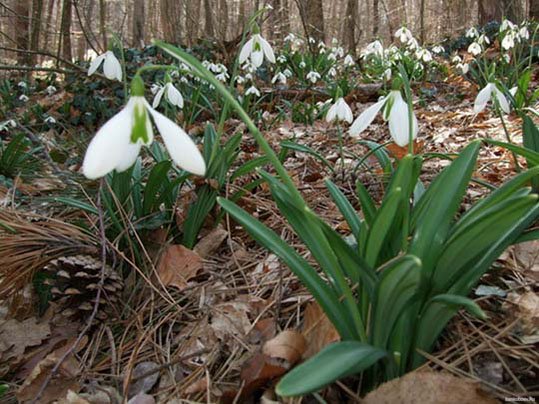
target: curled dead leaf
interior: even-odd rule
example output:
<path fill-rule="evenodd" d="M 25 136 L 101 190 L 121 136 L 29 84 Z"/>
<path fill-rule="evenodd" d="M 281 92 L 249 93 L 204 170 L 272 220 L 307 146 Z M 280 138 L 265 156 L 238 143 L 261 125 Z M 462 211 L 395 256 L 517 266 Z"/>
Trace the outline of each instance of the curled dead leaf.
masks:
<path fill-rule="evenodd" d="M 266 342 L 263 347 L 263 353 L 269 357 L 281 359 L 287 363 L 289 368 L 300 360 L 306 349 L 306 341 L 302 334 L 298 332 L 290 330 L 285 330 L 272 339 Z"/>
<path fill-rule="evenodd" d="M 337 331 L 319 305 L 315 302 L 311 302 L 307 306 L 304 313 L 304 321 L 302 331 L 306 341 L 306 350 L 304 353 L 304 358 L 309 358 L 317 353 L 328 344 L 339 341 L 340 337 Z"/>
<path fill-rule="evenodd" d="M 203 267 L 202 259 L 198 254 L 182 245 L 170 245 L 162 252 L 157 268 L 157 275 L 164 286 L 171 286 L 176 287 L 181 290 L 185 289 L 188 285 L 188 281 L 195 277 Z"/>

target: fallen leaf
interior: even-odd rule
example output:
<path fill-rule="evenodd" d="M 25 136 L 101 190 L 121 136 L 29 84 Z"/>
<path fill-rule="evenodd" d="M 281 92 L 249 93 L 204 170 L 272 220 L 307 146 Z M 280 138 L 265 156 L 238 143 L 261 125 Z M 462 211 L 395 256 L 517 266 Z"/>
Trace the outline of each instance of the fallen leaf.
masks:
<path fill-rule="evenodd" d="M 182 245 L 171 245 L 166 248 L 162 254 L 157 267 L 157 275 L 164 286 L 174 286 L 181 290 L 185 289 L 188 285 L 188 281 L 195 277 L 203 267 L 202 259 L 198 254 Z"/>
<path fill-rule="evenodd" d="M 518 336 L 521 341 L 526 344 L 534 344 L 539 342 L 539 296 L 535 293 L 530 291 L 521 295 L 515 292 L 511 293 L 507 296 L 507 301 L 501 307 L 511 316 L 518 319 Z"/>
<path fill-rule="evenodd" d="M 266 342 L 263 347 L 263 353 L 272 358 L 277 358 L 286 361 L 289 367 L 290 367 L 300 360 L 306 349 L 306 341 L 302 334 L 298 332 L 290 330 L 285 330 L 272 339 Z"/>
<path fill-rule="evenodd" d="M 70 389 L 67 393 L 66 397 L 59 400 L 58 399 L 58 404 L 91 404 L 90 402 L 71 390 Z"/>
<path fill-rule="evenodd" d="M 514 245 L 514 251 L 515 257 L 524 268 L 527 273 L 536 281 L 539 281 L 539 243 L 538 239 L 533 241 L 525 242 Z"/>
<path fill-rule="evenodd" d="M 404 404 L 452 404 L 456 403 L 463 404 L 494 404 L 499 402 L 483 390 L 479 382 L 457 377 L 447 374 L 431 372 L 412 372 L 402 377 L 383 384 L 375 390 L 368 394 L 362 401 L 363 404 L 391 404 L 395 403 Z"/>
<path fill-rule="evenodd" d="M 240 377 L 244 384 L 241 394 L 241 398 L 247 397 L 264 386 L 265 384 L 274 379 L 281 376 L 289 370 L 287 364 L 280 360 L 271 358 L 261 353 L 257 353 L 247 361 L 245 363 L 241 370 Z"/>
<path fill-rule="evenodd" d="M 131 373 L 130 380 L 137 379 L 133 382 L 129 383 L 128 394 L 129 398 L 133 397 L 142 393 L 146 393 L 151 390 L 156 383 L 159 378 L 159 372 L 157 371 L 139 379 L 143 375 L 159 367 L 157 363 L 150 361 L 145 361 L 137 364 Z M 125 380 L 123 385 L 127 384 L 127 380 Z"/>
<path fill-rule="evenodd" d="M 208 386 L 208 381 L 206 376 L 204 376 L 204 377 L 200 379 L 188 386 L 185 390 L 185 394 L 193 394 L 206 391 Z"/>
<path fill-rule="evenodd" d="M 153 396 L 142 393 L 140 393 L 128 400 L 128 404 L 155 404 L 155 400 Z"/>
<path fill-rule="evenodd" d="M 22 321 L 11 319 L 0 323 L 0 358 L 4 364 L 10 361 L 19 362 L 26 349 L 30 347 L 38 345 L 49 336 L 51 332 L 49 324 L 44 322 L 40 323 L 36 318 L 32 317 Z"/>
<path fill-rule="evenodd" d="M 199 241 L 192 251 L 196 252 L 201 258 L 206 258 L 212 254 L 222 243 L 226 238 L 228 234 L 226 230 L 221 227 L 217 227 Z"/>
<path fill-rule="evenodd" d="M 305 359 L 309 358 L 317 353 L 328 344 L 339 341 L 340 337 L 337 331 L 319 305 L 315 302 L 311 302 L 307 306 L 304 313 L 304 321 L 302 331 L 306 341 L 306 349 L 303 356 Z"/>
<path fill-rule="evenodd" d="M 80 373 L 80 364 L 73 354 L 77 352 L 86 345 L 88 338 L 84 337 L 79 344 L 67 358 L 62 363 L 58 370 L 52 378 L 43 392 L 38 403 L 49 403 L 62 398 L 66 397 L 69 390 L 78 392 L 80 387 L 78 381 L 78 377 Z M 46 379 L 61 357 L 68 351 L 72 349 L 75 339 L 66 342 L 65 344 L 48 355 L 35 366 L 16 394 L 18 401 L 24 401 L 35 399 Z"/>
<path fill-rule="evenodd" d="M 219 339 L 223 341 L 227 341 L 233 336 L 245 337 L 251 329 L 252 324 L 250 318 L 254 318 L 266 307 L 267 303 L 265 300 L 254 296 L 241 296 L 234 301 L 222 303 L 214 306 L 212 312 L 211 326 Z"/>

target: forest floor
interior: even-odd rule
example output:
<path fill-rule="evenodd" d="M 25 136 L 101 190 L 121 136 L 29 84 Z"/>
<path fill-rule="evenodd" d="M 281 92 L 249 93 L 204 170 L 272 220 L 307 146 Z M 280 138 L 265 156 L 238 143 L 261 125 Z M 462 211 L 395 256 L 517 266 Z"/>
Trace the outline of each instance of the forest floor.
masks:
<path fill-rule="evenodd" d="M 278 402 L 271 385 L 295 363 L 319 351 L 323 346 L 338 339 L 336 331 L 296 277 L 275 256 L 259 246 L 228 216 L 215 228 L 215 211 L 207 220 L 194 253 L 166 240 L 166 233 L 156 229 L 151 236 L 152 243 L 140 246 L 154 265 L 148 269 L 134 268 L 125 278 L 120 300 L 113 304 L 117 319 L 96 322 L 86 333 L 76 350 L 53 376 L 38 402 L 60 399 L 62 403 L 112 403 L 144 393 L 161 403 L 200 402 Z M 461 311 L 447 328 L 432 355 L 425 353 L 426 363 L 402 385 L 394 385 L 383 393 L 388 402 L 406 392 L 437 388 L 449 403 L 456 391 L 470 387 L 478 396 L 474 402 L 539 395 L 538 323 L 539 319 L 539 243 L 530 242 L 509 248 L 482 279 L 473 296 L 490 318 L 483 322 Z M 265 128 L 264 136 L 276 150 L 284 138 L 306 145 L 325 156 L 333 170 L 311 155 L 293 151 L 285 164 L 311 208 L 345 236 L 351 231 L 325 190 L 324 179 L 329 177 L 353 200 L 356 180 L 361 180 L 373 194 L 381 197 L 383 173 L 375 157 L 371 155 L 359 169 L 356 156 L 364 156 L 370 148 L 344 135 L 346 158 L 342 169 L 335 127 L 320 120 L 309 126 L 286 121 Z M 75 340 L 85 322 L 61 322 L 48 310 L 38 319 L 35 309 L 37 297 L 27 289 L 16 301 L 15 320 L 6 320 L 0 334 L 0 373 L 9 390 L 2 402 L 29 401 L 35 398 L 56 361 Z M 487 137 L 505 141 L 501 121 L 488 111 L 475 116 L 472 109 L 476 89 L 459 77 L 451 77 L 445 82 L 423 84 L 432 95 L 415 106 L 420 129 L 416 147 L 424 153 L 458 153 L 469 140 Z M 44 160 L 43 176 L 28 181 L 16 180 L 13 187 L 0 187 L 3 216 L 13 225 L 38 227 L 47 218 L 64 221 L 64 213 L 52 212 L 40 201 L 67 185 Z M 267 187 L 261 185 L 241 199 L 239 204 L 309 258 L 309 254 L 277 210 Z M 482 146 L 475 177 L 497 186 L 516 173 L 512 155 L 498 146 Z M 359 402 L 357 386 L 344 380 L 327 389 L 317 398 L 332 402 Z M 259 156 L 257 146 L 245 129 L 238 164 Z M 383 144 L 389 131 L 380 117 L 362 136 Z M 447 162 L 436 158 L 426 161 L 421 179 L 426 185 Z M 508 115 L 506 124 L 515 142 L 520 143 L 521 123 L 515 115 Z M 470 187 L 462 208 L 489 192 L 477 182 Z M 418 372 L 432 372 L 455 375 L 457 379 L 437 380 L 427 386 Z M 182 226 L 185 204 L 193 197 L 188 192 L 178 204 L 175 225 Z M 63 127 L 41 137 L 74 135 L 77 129 Z M 225 125 L 230 135 L 242 129 L 242 123 L 231 118 Z M 250 178 L 243 178 L 227 186 L 227 195 L 241 188 Z M 397 158 L 405 152 L 393 145 L 388 150 Z M 356 114 L 368 105 L 356 102 L 351 105 Z M 81 219 L 96 224 L 98 219 L 81 213 Z M 313 396 L 286 402 L 315 402 Z M 204 126 L 201 121 L 189 130 L 194 134 Z M 24 195 L 25 204 L 16 204 L 16 195 Z M 272 112 L 263 118 L 271 123 Z M 120 250 L 115 252 L 120 259 L 125 258 Z M 374 397 L 364 402 L 382 402 Z M 2 316 L 7 315 L 8 307 L 3 307 Z M 63 171 L 79 168 L 62 166 Z M 58 231 L 69 234 L 69 228 Z"/>

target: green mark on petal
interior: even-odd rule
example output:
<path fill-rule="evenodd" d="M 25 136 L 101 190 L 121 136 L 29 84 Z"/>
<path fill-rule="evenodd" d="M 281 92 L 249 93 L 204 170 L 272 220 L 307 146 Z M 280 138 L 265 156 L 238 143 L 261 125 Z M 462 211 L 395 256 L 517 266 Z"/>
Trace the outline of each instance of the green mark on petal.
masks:
<path fill-rule="evenodd" d="M 147 128 L 148 113 L 144 105 L 140 103 L 136 103 L 134 106 L 134 117 L 131 135 L 131 143 L 136 143 L 140 140 L 145 144 L 149 144 L 149 136 Z"/>

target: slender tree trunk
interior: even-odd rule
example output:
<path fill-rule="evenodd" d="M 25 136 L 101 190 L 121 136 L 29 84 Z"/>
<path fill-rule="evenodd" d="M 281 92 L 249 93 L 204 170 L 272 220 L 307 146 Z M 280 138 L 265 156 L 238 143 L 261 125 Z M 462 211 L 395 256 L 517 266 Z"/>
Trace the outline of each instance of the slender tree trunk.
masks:
<path fill-rule="evenodd" d="M 537 0 L 530 0 L 529 7 L 529 14 L 530 18 L 539 21 L 539 1 Z"/>
<path fill-rule="evenodd" d="M 105 0 L 99 0 L 99 28 L 102 44 L 103 50 L 106 50 L 108 48 L 108 44 L 106 28 L 106 21 L 107 11 L 106 7 Z"/>
<path fill-rule="evenodd" d="M 302 19 L 307 38 L 314 38 L 317 42 L 321 41 L 325 41 L 325 33 L 324 22 L 323 5 L 322 0 L 298 0 L 298 7 L 300 11 L 300 16 Z"/>
<path fill-rule="evenodd" d="M 181 41 L 181 10 L 183 3 L 177 0 L 160 0 L 160 9 L 161 25 L 163 32 L 164 40 L 174 44 L 179 44 Z"/>
<path fill-rule="evenodd" d="M 478 14 L 479 24 L 483 25 L 491 21 L 501 21 L 503 14 L 503 7 L 500 0 L 479 0 L 478 7 Z"/>
<path fill-rule="evenodd" d="M 229 16 L 228 5 L 227 0 L 219 0 L 218 4 L 219 8 L 219 14 L 221 21 L 220 28 L 221 38 L 224 42 L 227 38 L 228 29 L 229 21 Z M 213 1 L 217 2 L 217 0 Z"/>
<path fill-rule="evenodd" d="M 373 0 L 372 6 L 373 18 L 373 36 L 377 36 L 379 31 L 380 18 L 379 13 L 379 0 Z"/>
<path fill-rule="evenodd" d="M 21 50 L 28 50 L 30 45 L 29 40 L 29 28 L 30 6 L 29 0 L 17 0 L 14 10 L 16 14 L 15 19 L 15 39 L 17 44 L 17 48 Z M 31 62 L 31 59 L 28 54 L 20 52 L 17 56 L 18 63 L 27 64 Z"/>
<path fill-rule="evenodd" d="M 426 0 L 421 0 L 420 3 L 420 40 L 423 45 L 425 42 L 426 35 L 425 20 L 425 12 Z"/>
<path fill-rule="evenodd" d="M 33 0 L 32 11 L 31 29 L 30 44 L 30 49 L 35 51 L 39 49 L 39 40 L 41 29 L 42 18 L 43 8 L 43 0 Z M 30 58 L 33 65 L 35 62 L 35 56 Z"/>
<path fill-rule="evenodd" d="M 204 0 L 205 18 L 205 35 L 210 38 L 214 38 L 215 36 L 214 22 L 213 13 L 213 8 L 211 4 L 211 0 Z"/>
<path fill-rule="evenodd" d="M 145 0 L 134 0 L 133 11 L 132 42 L 134 47 L 143 47 L 144 45 L 145 14 Z"/>
<path fill-rule="evenodd" d="M 503 14 L 510 20 L 515 23 L 520 23 L 524 20 L 525 16 L 525 11 L 521 0 L 504 0 L 504 5 Z M 532 0 L 538 2 L 539 0 Z"/>
<path fill-rule="evenodd" d="M 198 30 L 200 22 L 200 0 L 189 0 L 186 4 L 186 35 L 187 42 L 191 45 L 195 43 L 198 37 Z"/>
<path fill-rule="evenodd" d="M 272 0 L 271 4 L 273 8 L 269 15 L 269 24 L 271 28 L 269 31 L 269 37 L 278 43 L 282 43 L 284 37 L 283 32 L 283 19 L 282 21 L 283 13 L 283 9 L 282 0 Z"/>
<path fill-rule="evenodd" d="M 61 44 L 59 47 L 61 50 L 61 54 L 64 59 L 70 61 L 72 60 L 71 28 L 72 22 L 72 0 L 64 0 L 63 2 L 61 22 Z"/>
<path fill-rule="evenodd" d="M 346 16 L 345 33 L 345 43 L 350 53 L 355 56 L 356 54 L 357 41 L 356 36 L 356 25 L 359 19 L 358 10 L 358 5 L 357 0 L 347 0 Z"/>

